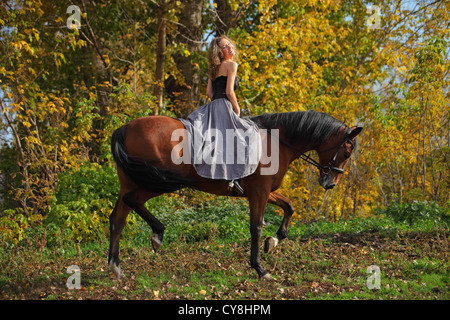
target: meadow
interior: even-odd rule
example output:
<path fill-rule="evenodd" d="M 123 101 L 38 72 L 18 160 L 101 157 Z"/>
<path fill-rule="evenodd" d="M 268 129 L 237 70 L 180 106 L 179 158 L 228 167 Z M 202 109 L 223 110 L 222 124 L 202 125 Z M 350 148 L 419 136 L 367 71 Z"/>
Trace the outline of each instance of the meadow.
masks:
<path fill-rule="evenodd" d="M 154 253 L 150 244 L 151 229 L 136 216 L 130 218 L 121 243 L 121 267 L 127 278 L 120 282 L 113 280 L 107 265 L 108 244 L 107 225 L 98 240 L 78 242 L 62 236 L 54 237 L 50 225 L 31 229 L 23 241 L 13 244 L 3 239 L 0 248 L 0 299 L 64 300 L 69 299 L 138 299 L 163 300 L 186 299 L 190 300 L 267 299 L 283 300 L 324 299 L 342 300 L 375 299 L 449 299 L 449 279 L 448 238 L 449 218 L 447 210 L 427 202 L 393 206 L 375 211 L 372 217 L 350 219 L 333 222 L 323 220 L 306 223 L 295 221 L 291 224 L 290 235 L 272 252 L 261 255 L 263 264 L 276 280 L 272 282 L 261 281 L 249 265 L 250 242 L 248 212 L 245 201 L 217 197 L 198 207 L 173 208 L 167 197 L 153 200 L 148 203 L 167 227 L 163 245 L 158 253 Z M 273 206 L 268 206 L 265 217 L 267 225 L 263 230 L 263 239 L 276 232 L 282 217 Z M 67 273 L 67 267 L 76 265 L 80 270 L 80 281 L 78 289 L 68 289 L 67 282 L 72 283 L 73 274 Z M 371 274 L 369 266 L 378 266 L 378 271 Z"/>

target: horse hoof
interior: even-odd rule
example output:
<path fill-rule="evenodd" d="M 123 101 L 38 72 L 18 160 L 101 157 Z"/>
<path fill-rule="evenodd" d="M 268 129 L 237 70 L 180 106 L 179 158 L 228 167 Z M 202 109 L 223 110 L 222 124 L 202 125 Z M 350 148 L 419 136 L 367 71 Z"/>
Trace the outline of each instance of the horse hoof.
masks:
<path fill-rule="evenodd" d="M 262 279 L 266 281 L 272 281 L 276 280 L 269 274 L 271 273 L 266 273 L 263 277 L 262 275 Z"/>
<path fill-rule="evenodd" d="M 156 234 L 151 237 L 151 241 L 154 252 L 156 253 L 159 248 L 161 247 L 162 243 L 157 234 Z"/>
<path fill-rule="evenodd" d="M 122 283 L 122 280 L 126 280 L 127 278 L 122 272 L 118 275 L 114 275 L 113 280 L 116 281 L 120 283 Z"/>
<path fill-rule="evenodd" d="M 109 268 L 110 266 L 110 269 L 113 274 L 113 279 L 117 281 L 121 281 L 122 279 L 126 279 L 125 275 L 124 274 L 118 266 L 114 263 L 110 263 Z"/>
<path fill-rule="evenodd" d="M 265 253 L 267 253 L 273 250 L 277 245 L 279 241 L 277 238 L 272 237 L 268 237 L 265 241 L 264 250 Z"/>

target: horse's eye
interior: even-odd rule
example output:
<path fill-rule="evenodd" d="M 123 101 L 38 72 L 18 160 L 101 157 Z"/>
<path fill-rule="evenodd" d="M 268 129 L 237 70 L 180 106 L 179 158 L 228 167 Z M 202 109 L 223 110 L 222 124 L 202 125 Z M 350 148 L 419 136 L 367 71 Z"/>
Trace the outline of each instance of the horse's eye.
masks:
<path fill-rule="evenodd" d="M 346 159 L 347 159 L 352 155 L 348 152 L 344 152 L 346 153 L 344 155 Z"/>

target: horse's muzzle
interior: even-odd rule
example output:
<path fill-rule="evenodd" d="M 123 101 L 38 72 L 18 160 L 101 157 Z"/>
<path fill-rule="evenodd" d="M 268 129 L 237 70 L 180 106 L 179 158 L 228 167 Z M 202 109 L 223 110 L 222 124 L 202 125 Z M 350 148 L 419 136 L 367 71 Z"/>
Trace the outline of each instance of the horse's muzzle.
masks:
<path fill-rule="evenodd" d="M 334 188 L 336 185 L 333 180 L 333 177 L 327 173 L 319 178 L 319 183 L 325 190 L 329 190 Z"/>

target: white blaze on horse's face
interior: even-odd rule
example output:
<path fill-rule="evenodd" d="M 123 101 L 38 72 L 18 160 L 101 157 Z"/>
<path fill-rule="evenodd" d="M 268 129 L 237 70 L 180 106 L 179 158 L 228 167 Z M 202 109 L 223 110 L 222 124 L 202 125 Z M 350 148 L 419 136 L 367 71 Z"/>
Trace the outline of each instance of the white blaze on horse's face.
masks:
<path fill-rule="evenodd" d="M 331 147 L 325 147 L 325 151 L 318 151 L 319 155 L 320 171 L 319 184 L 326 190 L 334 188 L 339 182 L 344 172 L 346 166 L 355 147 L 356 137 L 361 131 L 363 127 L 352 127 L 351 130 L 339 144 Z M 332 142 L 336 144 L 336 141 Z"/>

